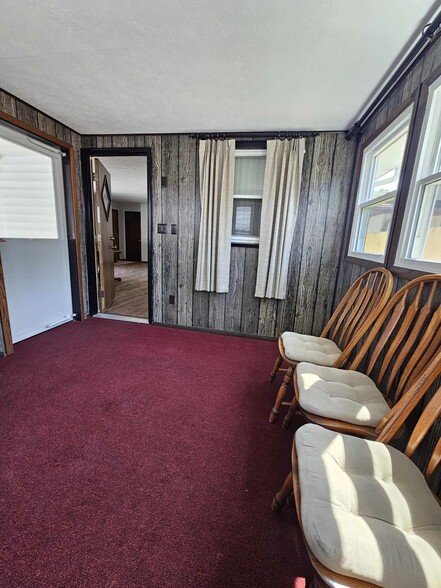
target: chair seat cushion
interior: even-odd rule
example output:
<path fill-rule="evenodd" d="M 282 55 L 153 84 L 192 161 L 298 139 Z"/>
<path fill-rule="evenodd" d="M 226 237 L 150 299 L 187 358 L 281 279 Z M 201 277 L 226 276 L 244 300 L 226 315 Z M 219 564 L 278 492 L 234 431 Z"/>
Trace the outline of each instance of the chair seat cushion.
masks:
<path fill-rule="evenodd" d="M 294 332 L 284 332 L 281 336 L 286 357 L 291 360 L 299 362 L 303 361 L 326 366 L 332 366 L 341 355 L 341 351 L 335 343 L 328 339 L 320 337 L 299 334 Z"/>
<path fill-rule="evenodd" d="M 309 548 L 319 561 L 334 572 L 364 580 L 388 588 L 439 588 L 441 580 L 441 508 L 430 491 L 422 474 L 409 458 L 394 448 L 383 444 L 333 432 L 317 425 L 307 424 L 300 428 L 295 435 L 301 502 L 301 515 L 304 534 Z"/>
<path fill-rule="evenodd" d="M 310 363 L 300 363 L 296 370 L 296 375 L 299 393 L 299 404 L 305 410 L 314 414 L 354 424 L 376 427 L 381 420 L 390 410 L 383 396 L 374 383 L 368 376 L 359 372 L 329 367 L 318 366 Z"/>

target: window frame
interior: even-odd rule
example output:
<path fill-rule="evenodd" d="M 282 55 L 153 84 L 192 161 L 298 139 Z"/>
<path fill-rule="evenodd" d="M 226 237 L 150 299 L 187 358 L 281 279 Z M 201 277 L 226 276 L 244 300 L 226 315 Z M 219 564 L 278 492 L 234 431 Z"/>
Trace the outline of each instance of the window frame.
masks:
<path fill-rule="evenodd" d="M 237 157 L 260 157 L 265 156 L 265 162 L 266 160 L 267 151 L 266 147 L 258 146 L 253 147 L 250 145 L 245 148 L 236 145 L 235 154 L 235 161 Z M 232 226 L 231 243 L 232 246 L 249 246 L 258 247 L 260 242 L 260 233 L 258 237 L 252 236 L 234 235 Z M 234 200 L 244 199 L 259 200 L 263 203 L 263 195 L 242 195 L 233 193 L 233 218 L 234 216 Z"/>
<path fill-rule="evenodd" d="M 345 260 L 353 263 L 357 263 L 369 267 L 385 265 L 393 233 L 395 219 L 406 169 L 409 147 L 411 141 L 412 127 L 415 111 L 414 100 L 405 103 L 390 121 L 386 122 L 382 127 L 359 148 L 354 177 L 353 205 L 349 219 L 347 243 L 345 245 L 346 256 Z M 373 180 L 374 163 L 375 157 L 381 150 L 394 136 L 398 138 L 405 126 L 408 126 L 407 137 L 404 149 L 397 189 L 370 200 L 366 199 L 366 194 L 370 193 Z M 394 198 L 394 203 L 389 231 L 386 242 L 384 254 L 377 254 L 361 252 L 356 250 L 356 241 L 359 237 L 363 210 L 385 201 Z"/>
<path fill-rule="evenodd" d="M 411 178 L 403 208 L 402 220 L 396 234 L 396 244 L 393 259 L 393 269 L 398 272 L 412 272 L 412 274 L 441 273 L 441 262 L 434 262 L 426 260 L 408 258 L 408 253 L 414 244 L 414 235 L 421 219 L 421 215 L 416 216 L 416 211 L 423 206 L 424 194 L 426 187 L 441 182 L 441 171 L 423 176 L 423 166 L 427 163 L 426 154 L 429 129 L 428 127 L 435 90 L 441 91 L 441 67 L 439 67 L 422 83 L 422 93 L 420 109 L 421 124 L 415 140 L 416 146 L 415 157 L 412 163 Z M 440 102 L 439 106 L 441 111 L 441 94 L 438 98 Z M 426 221 L 431 221 L 428 215 Z"/>
<path fill-rule="evenodd" d="M 63 171 L 63 161 L 64 152 L 58 147 L 49 145 L 33 137 L 0 123 L 0 136 L 6 140 L 43 155 L 51 159 L 51 163 L 54 192 L 54 206 L 57 236 L 53 237 L 4 237 L 9 241 L 18 242 L 36 241 L 41 242 L 46 242 L 63 241 L 67 238 L 64 227 L 64 219 L 66 216 L 65 205 Z"/>

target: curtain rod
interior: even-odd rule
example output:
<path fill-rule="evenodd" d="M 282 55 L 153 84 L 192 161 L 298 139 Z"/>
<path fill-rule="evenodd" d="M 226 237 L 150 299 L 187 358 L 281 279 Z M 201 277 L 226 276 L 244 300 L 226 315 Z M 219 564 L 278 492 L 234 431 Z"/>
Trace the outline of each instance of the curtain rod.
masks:
<path fill-rule="evenodd" d="M 355 122 L 346 134 L 348 141 L 361 132 L 362 129 L 398 86 L 407 74 L 412 66 L 419 60 L 431 44 L 441 33 L 441 12 L 439 12 L 431 23 L 427 24 L 422 31 L 421 37 L 404 59 L 398 68 L 389 80 L 362 115 L 360 119 Z"/>
<path fill-rule="evenodd" d="M 280 139 L 303 138 L 311 137 L 319 135 L 319 131 L 272 131 L 270 132 L 236 132 L 214 133 L 195 133 L 190 135 L 191 138 L 204 140 L 207 139 L 217 139 L 221 140 L 237 138 L 238 139 L 250 138 L 255 139 Z"/>

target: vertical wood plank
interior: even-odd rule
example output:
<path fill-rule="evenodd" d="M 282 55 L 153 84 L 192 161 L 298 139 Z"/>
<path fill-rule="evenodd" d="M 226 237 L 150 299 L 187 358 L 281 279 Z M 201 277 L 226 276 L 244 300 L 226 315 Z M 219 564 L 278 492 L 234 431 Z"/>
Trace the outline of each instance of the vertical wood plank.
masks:
<path fill-rule="evenodd" d="M 224 330 L 225 324 L 225 316 L 226 294 L 222 293 L 210 292 L 209 297 L 208 320 L 208 327 L 211 329 L 220 330 Z"/>
<path fill-rule="evenodd" d="M 52 135 L 56 135 L 57 134 L 55 121 L 48 116 L 40 112 L 37 113 L 38 128 Z"/>
<path fill-rule="evenodd" d="M 425 81 L 425 80 L 441 63 L 441 38 L 438 38 L 437 42 L 433 43 L 425 55 L 423 61 L 421 81 Z"/>
<path fill-rule="evenodd" d="M 316 137 L 311 137 L 306 139 L 305 147 L 306 151 L 304 157 L 299 205 L 290 256 L 289 271 L 287 290 L 287 296 L 285 301 L 283 323 L 279 322 L 278 327 L 278 335 L 286 330 L 293 330 L 297 314 L 297 299 L 299 284 L 299 279 L 303 247 L 303 243 L 308 205 L 309 192 L 312 170 L 312 164 L 314 160 Z"/>
<path fill-rule="evenodd" d="M 177 244 L 177 234 L 171 234 L 171 224 L 177 224 L 178 220 L 179 185 L 179 137 L 176 135 L 167 135 L 162 138 L 162 175 L 166 180 L 166 184 L 162 189 L 162 200 L 163 222 L 167 224 L 167 234 L 163 235 L 162 247 L 163 307 L 163 322 L 169 324 L 177 324 L 177 281 L 178 267 Z M 175 302 L 170 304 L 169 297 L 174 296 Z"/>
<path fill-rule="evenodd" d="M 225 324 L 224 327 L 226 331 L 240 332 L 241 327 L 242 304 L 244 281 L 245 260 L 246 254 L 246 247 L 231 247 L 230 278 L 229 291 L 226 295 Z"/>
<path fill-rule="evenodd" d="M 299 279 L 299 286 L 297 302 L 298 312 L 294 325 L 294 330 L 299 333 L 310 334 L 320 334 L 312 332 L 313 322 L 313 316 L 320 269 L 320 260 L 328 202 L 337 133 L 322 133 L 316 140 L 309 195 Z"/>
<path fill-rule="evenodd" d="M 247 247 L 245 257 L 245 266 L 243 290 L 242 316 L 241 319 L 241 332 L 249 334 L 258 334 L 259 318 L 260 299 L 255 297 L 255 291 L 257 274 L 258 248 Z"/>
<path fill-rule="evenodd" d="M 341 245 L 343 241 L 343 235 L 346 209 L 348 205 L 350 181 L 356 142 L 346 140 L 344 133 L 339 133 L 335 147 L 334 164 L 331 174 L 332 179 L 329 194 L 328 205 L 324 229 L 318 284 L 313 319 L 313 333 L 318 334 L 322 331 L 331 316 L 335 285 L 338 268 Z"/>
<path fill-rule="evenodd" d="M 258 330 L 258 334 L 264 336 L 275 336 L 277 314 L 278 300 L 274 299 L 261 299 L 260 302 L 259 313 Z"/>
<path fill-rule="evenodd" d="M 421 81 L 422 69 L 423 62 L 421 59 L 416 65 L 409 73 L 406 77 L 404 81 L 403 88 L 403 93 L 402 95 L 403 101 L 408 99 L 411 95 L 417 88 Z"/>
<path fill-rule="evenodd" d="M 111 148 L 112 146 L 112 137 L 109 135 L 103 135 L 101 136 L 97 136 L 96 140 L 96 144 L 97 148 Z"/>
<path fill-rule="evenodd" d="M 129 146 L 128 141 L 128 136 L 116 135 L 111 137 L 111 139 L 112 147 L 117 148 L 125 148 Z"/>
<path fill-rule="evenodd" d="M 12 116 L 17 117 L 16 99 L 12 96 L 4 91 L 0 90 L 0 110 Z"/>
<path fill-rule="evenodd" d="M 92 136 L 88 135 L 86 136 L 81 136 L 81 148 L 95 148 L 96 146 L 96 136 Z"/>
<path fill-rule="evenodd" d="M 193 295 L 193 326 L 204 328 L 208 328 L 209 302 L 209 293 L 207 292 L 194 290 Z M 194 251 L 194 276 L 196 279 L 197 257 L 198 253 L 199 235 L 201 216 L 201 202 L 200 195 L 199 172 L 199 155 L 197 145 L 196 146 L 196 170 L 195 193 L 194 216 L 194 238 L 195 242 Z"/>
<path fill-rule="evenodd" d="M 178 222 L 178 298 L 177 302 L 178 316 L 177 321 L 179 325 L 191 326 L 193 318 L 194 262 L 194 225 L 196 166 L 196 141 L 188 136 L 179 136 L 179 199 Z"/>
<path fill-rule="evenodd" d="M 37 110 L 19 100 L 16 100 L 16 117 L 21 120 L 38 128 L 38 119 Z"/>

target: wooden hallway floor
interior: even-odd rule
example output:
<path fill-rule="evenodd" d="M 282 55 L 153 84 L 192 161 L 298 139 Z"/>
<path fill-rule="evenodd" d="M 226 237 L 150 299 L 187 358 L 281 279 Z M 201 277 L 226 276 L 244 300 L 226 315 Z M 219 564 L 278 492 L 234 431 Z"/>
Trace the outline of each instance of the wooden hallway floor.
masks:
<path fill-rule="evenodd" d="M 115 278 L 121 278 L 121 282 L 115 282 L 115 298 L 111 305 L 106 310 L 106 314 L 115 314 L 135 317 L 148 318 L 148 290 L 147 263 L 126 261 L 121 261 L 114 264 L 114 272 Z"/>

